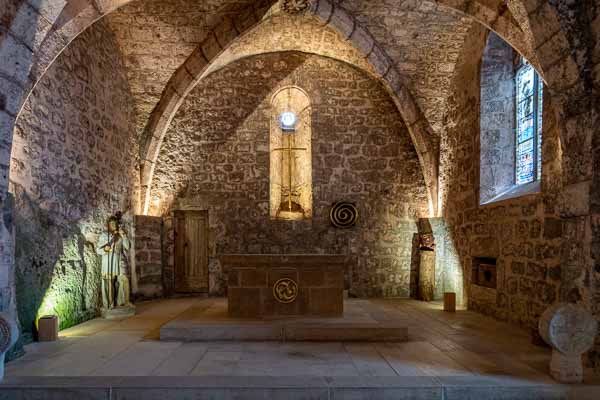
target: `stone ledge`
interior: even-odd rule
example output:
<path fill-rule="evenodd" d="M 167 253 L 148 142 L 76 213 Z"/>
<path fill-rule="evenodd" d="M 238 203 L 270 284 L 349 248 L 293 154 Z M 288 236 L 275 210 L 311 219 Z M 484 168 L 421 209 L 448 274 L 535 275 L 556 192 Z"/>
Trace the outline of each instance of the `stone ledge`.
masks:
<path fill-rule="evenodd" d="M 188 376 L 184 377 L 23 377 L 7 378 L 0 386 L 0 397 L 21 398 L 81 400 L 81 398 L 113 400 L 136 399 L 178 399 L 183 397 L 198 398 L 205 396 L 216 399 L 228 399 L 243 395 L 244 399 L 284 398 L 289 399 L 345 399 L 372 399 L 376 398 L 449 400 L 456 399 L 554 399 L 579 400 L 596 399 L 600 393 L 600 385 L 575 385 L 547 384 L 508 377 L 500 378 L 476 377 L 449 377 L 439 378 L 423 376 L 408 377 L 291 377 Z"/>
<path fill-rule="evenodd" d="M 160 341 L 169 341 L 199 342 L 208 341 L 281 341 L 285 342 L 294 341 L 329 342 L 402 342 L 408 340 L 408 327 L 381 323 L 372 324 L 316 323 L 257 323 L 245 322 L 237 323 L 233 322 L 225 323 L 199 323 L 179 321 L 175 321 L 160 328 Z"/>

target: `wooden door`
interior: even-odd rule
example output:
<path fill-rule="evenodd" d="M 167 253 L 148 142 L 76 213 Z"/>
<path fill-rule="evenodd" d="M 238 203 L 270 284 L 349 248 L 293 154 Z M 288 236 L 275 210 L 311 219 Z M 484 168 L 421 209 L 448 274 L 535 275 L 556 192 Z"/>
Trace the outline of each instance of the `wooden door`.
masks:
<path fill-rule="evenodd" d="M 175 211 L 175 291 L 182 293 L 207 293 L 209 289 L 208 270 L 208 211 Z"/>

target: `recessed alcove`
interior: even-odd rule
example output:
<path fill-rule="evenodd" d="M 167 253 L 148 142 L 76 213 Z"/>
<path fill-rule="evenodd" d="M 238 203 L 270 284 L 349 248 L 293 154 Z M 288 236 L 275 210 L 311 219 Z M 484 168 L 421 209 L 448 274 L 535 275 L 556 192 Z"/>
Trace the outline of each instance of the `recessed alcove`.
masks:
<path fill-rule="evenodd" d="M 497 261 L 495 258 L 479 257 L 474 257 L 473 262 L 471 280 L 472 284 L 492 289 L 497 289 Z"/>

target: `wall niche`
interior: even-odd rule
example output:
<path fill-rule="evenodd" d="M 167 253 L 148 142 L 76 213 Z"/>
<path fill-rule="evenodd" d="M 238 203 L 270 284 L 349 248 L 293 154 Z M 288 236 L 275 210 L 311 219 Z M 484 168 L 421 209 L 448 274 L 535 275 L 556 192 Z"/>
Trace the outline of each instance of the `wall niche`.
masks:
<path fill-rule="evenodd" d="M 484 287 L 493 289 L 497 289 L 497 260 L 494 258 L 478 257 L 473 258 L 472 273 L 472 284 Z"/>

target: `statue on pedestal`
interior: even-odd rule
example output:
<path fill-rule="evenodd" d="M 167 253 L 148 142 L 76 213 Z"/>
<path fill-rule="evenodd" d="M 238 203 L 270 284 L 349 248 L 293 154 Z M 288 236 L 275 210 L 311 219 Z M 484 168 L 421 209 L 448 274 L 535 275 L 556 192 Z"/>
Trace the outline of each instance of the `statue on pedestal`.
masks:
<path fill-rule="evenodd" d="M 123 214 L 119 212 L 109 218 L 107 222 L 107 230 L 100 235 L 98 244 L 97 253 L 102 256 L 102 265 L 101 269 L 102 279 L 102 314 L 106 319 L 130 316 L 135 313 L 135 308 L 130 302 L 130 289 L 129 280 L 127 275 L 128 259 L 128 254 L 130 247 L 130 242 L 126 232 L 122 227 L 121 219 Z"/>

